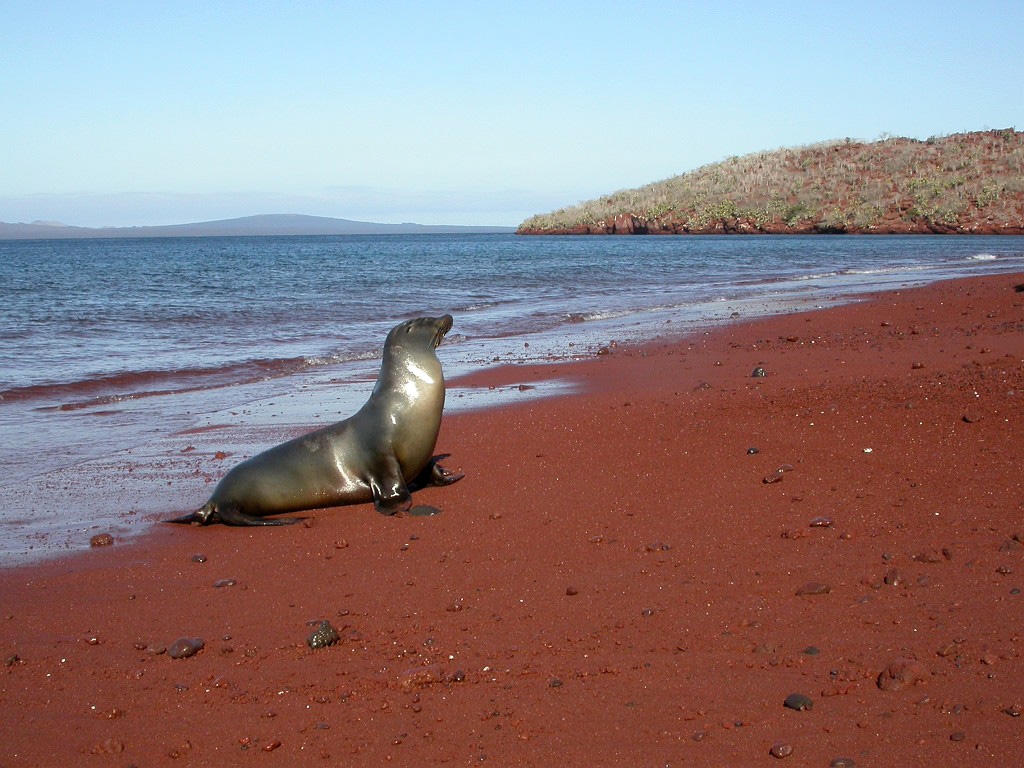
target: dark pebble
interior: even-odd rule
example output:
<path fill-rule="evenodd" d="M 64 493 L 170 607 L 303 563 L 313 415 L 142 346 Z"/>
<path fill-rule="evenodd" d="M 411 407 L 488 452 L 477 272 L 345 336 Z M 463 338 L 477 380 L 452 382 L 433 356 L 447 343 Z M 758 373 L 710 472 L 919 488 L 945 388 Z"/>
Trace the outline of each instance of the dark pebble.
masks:
<path fill-rule="evenodd" d="M 809 646 L 802 651 L 806 655 L 819 655 L 820 651 L 817 647 L 813 646 Z"/>
<path fill-rule="evenodd" d="M 798 711 L 812 710 L 813 706 L 813 702 L 811 698 L 801 693 L 793 693 L 786 697 L 784 704 L 785 707 Z"/>
<path fill-rule="evenodd" d="M 771 746 L 769 751 L 772 756 L 776 758 L 781 759 L 788 757 L 793 753 L 793 748 L 790 744 L 782 742 L 777 742 Z"/>
<path fill-rule="evenodd" d="M 167 654 L 170 658 L 175 659 L 187 658 L 193 656 L 203 649 L 205 644 L 203 638 L 180 638 L 172 643 L 167 649 Z"/>
<path fill-rule="evenodd" d="M 578 590 L 574 587 L 570 586 L 566 588 L 566 595 L 569 596 L 574 596 L 578 594 Z"/>
<path fill-rule="evenodd" d="M 107 533 L 94 535 L 90 539 L 90 547 L 100 547 L 112 545 L 114 540 L 111 534 Z"/>
<path fill-rule="evenodd" d="M 809 596 L 826 594 L 831 591 L 830 585 L 817 582 L 809 582 L 796 591 L 796 596 Z"/>
<path fill-rule="evenodd" d="M 1023 710 L 1020 704 L 1013 704 L 1001 710 L 1006 714 L 1012 717 L 1020 717 Z"/>
<path fill-rule="evenodd" d="M 335 627 L 328 621 L 322 621 L 314 632 L 309 635 L 307 642 L 310 648 L 315 649 L 324 648 L 335 644 L 340 641 L 340 636 Z"/>
<path fill-rule="evenodd" d="M 216 588 L 221 588 L 233 586 L 237 584 L 237 580 L 229 578 L 227 579 L 222 579 L 214 582 L 213 587 Z"/>
<path fill-rule="evenodd" d="M 810 527 L 831 527 L 833 523 L 832 519 L 826 516 L 820 516 L 812 519 L 809 524 Z"/>
<path fill-rule="evenodd" d="M 198 554 L 193 554 L 190 558 L 192 562 L 199 563 L 203 563 L 207 561 L 206 555 L 196 553 Z"/>
<path fill-rule="evenodd" d="M 951 741 L 956 742 L 960 742 L 964 741 L 966 737 L 965 733 L 961 731 L 953 732 L 949 737 Z"/>
<path fill-rule="evenodd" d="M 755 455 L 759 453 L 759 449 L 755 447 L 751 447 L 747 449 L 747 454 L 750 455 Z"/>
<path fill-rule="evenodd" d="M 895 586 L 905 583 L 906 579 L 899 570 L 894 568 L 888 571 L 883 578 L 884 583 L 888 585 Z"/>
<path fill-rule="evenodd" d="M 830 762 L 830 768 L 856 768 L 856 763 L 852 758 L 844 757 L 837 757 Z"/>
<path fill-rule="evenodd" d="M 552 678 L 549 682 L 549 687 L 555 688 L 559 688 L 563 686 L 563 681 L 558 678 Z"/>
<path fill-rule="evenodd" d="M 765 377 L 766 375 L 765 369 L 762 367 L 755 367 L 752 372 L 750 376 L 756 378 Z"/>

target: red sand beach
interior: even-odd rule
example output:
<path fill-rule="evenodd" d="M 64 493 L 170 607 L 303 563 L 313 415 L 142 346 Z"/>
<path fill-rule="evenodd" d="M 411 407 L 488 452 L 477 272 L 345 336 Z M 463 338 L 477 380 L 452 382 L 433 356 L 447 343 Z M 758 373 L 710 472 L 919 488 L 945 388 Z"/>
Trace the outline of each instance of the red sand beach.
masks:
<path fill-rule="evenodd" d="M 433 518 L 384 518 L 367 506 L 314 512 L 305 525 L 267 529 L 161 526 L 139 539 L 44 563 L 0 571 L 0 766 L 497 765 L 503 766 L 1018 765 L 1024 742 L 1024 297 L 1024 275 L 999 275 L 886 293 L 852 305 L 749 322 L 645 348 L 616 347 L 589 362 L 491 369 L 474 378 L 479 386 L 525 384 L 555 375 L 579 382 L 582 393 L 445 418 L 438 449 L 465 480 L 417 495 L 445 512 Z M 305 641 L 322 619 L 338 629 L 340 642 L 314 651 Z M 166 652 L 178 638 L 202 638 L 205 646 L 193 657 L 174 659 Z"/>

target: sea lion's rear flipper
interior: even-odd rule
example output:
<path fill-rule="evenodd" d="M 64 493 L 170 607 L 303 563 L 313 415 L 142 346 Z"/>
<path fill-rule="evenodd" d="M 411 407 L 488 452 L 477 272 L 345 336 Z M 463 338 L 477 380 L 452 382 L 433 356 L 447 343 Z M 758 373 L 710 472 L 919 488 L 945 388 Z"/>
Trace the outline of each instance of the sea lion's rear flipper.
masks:
<path fill-rule="evenodd" d="M 217 519 L 226 525 L 233 526 L 273 526 L 292 525 L 303 519 L 299 517 L 275 518 L 257 517 L 243 513 L 233 506 L 227 506 L 217 510 L 215 514 Z"/>
<path fill-rule="evenodd" d="M 451 454 L 442 454 L 433 457 L 424 468 L 409 485 L 410 489 L 415 490 L 432 486 L 445 486 L 456 482 L 464 477 L 464 473 L 454 473 L 441 466 L 440 461 L 449 457 Z"/>
<path fill-rule="evenodd" d="M 232 505 L 216 506 L 211 502 L 200 509 L 182 517 L 163 521 L 170 523 L 201 525 L 206 525 L 217 522 L 232 526 L 271 526 L 288 525 L 296 523 L 303 519 L 294 517 L 276 519 L 257 517 L 243 513 L 237 507 Z"/>
<path fill-rule="evenodd" d="M 216 507 L 212 502 L 208 502 L 204 506 L 197 510 L 181 517 L 163 521 L 165 522 L 180 524 L 205 525 L 216 520 Z"/>
<path fill-rule="evenodd" d="M 164 520 L 161 522 L 181 524 L 189 524 L 202 525 L 207 523 L 206 519 L 201 515 L 199 510 L 178 518 Z"/>

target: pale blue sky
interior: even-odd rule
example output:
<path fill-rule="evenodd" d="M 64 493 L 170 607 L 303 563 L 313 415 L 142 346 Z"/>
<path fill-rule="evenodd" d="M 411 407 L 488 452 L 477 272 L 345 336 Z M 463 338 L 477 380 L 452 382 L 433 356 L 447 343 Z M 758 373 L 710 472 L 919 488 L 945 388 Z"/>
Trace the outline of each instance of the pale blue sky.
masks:
<path fill-rule="evenodd" d="M 0 221 L 54 220 L 85 226 L 177 223 L 263 213 L 302 213 L 387 222 L 515 225 L 529 215 L 681 173 L 732 155 L 845 137 L 872 140 L 885 133 L 923 138 L 968 130 L 1024 126 L 1024 2 L 993 2 L 660 2 L 361 2 L 69 2 L 0 0 Z"/>

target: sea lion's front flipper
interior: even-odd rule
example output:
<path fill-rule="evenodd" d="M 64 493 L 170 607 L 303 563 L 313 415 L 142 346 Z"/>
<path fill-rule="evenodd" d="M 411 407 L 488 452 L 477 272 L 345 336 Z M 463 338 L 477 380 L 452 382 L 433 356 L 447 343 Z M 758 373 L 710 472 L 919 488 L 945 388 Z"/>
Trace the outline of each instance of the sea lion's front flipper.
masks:
<path fill-rule="evenodd" d="M 373 495 L 373 499 L 376 510 L 382 514 L 391 516 L 406 511 L 411 507 L 412 501 L 411 493 L 404 480 L 398 460 L 392 455 L 383 460 L 377 468 L 377 474 L 369 480 Z"/>

